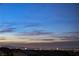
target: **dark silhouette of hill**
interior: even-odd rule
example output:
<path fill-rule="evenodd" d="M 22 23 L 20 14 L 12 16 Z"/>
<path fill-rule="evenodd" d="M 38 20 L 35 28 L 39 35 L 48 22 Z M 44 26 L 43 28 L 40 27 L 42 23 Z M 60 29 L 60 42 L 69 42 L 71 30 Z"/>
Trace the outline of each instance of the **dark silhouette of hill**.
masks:
<path fill-rule="evenodd" d="M 29 50 L 15 49 L 10 49 L 6 47 L 0 47 L 0 56 L 79 56 L 79 51 L 69 50 Z"/>

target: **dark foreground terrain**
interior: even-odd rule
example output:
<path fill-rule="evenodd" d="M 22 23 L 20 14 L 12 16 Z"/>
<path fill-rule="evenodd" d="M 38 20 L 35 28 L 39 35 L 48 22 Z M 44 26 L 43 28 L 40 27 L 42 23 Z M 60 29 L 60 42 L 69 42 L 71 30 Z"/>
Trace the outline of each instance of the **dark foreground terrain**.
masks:
<path fill-rule="evenodd" d="M 5 47 L 1 47 L 0 50 L 0 56 L 79 56 L 79 51 L 67 50 L 28 50 L 14 49 L 10 49 Z"/>

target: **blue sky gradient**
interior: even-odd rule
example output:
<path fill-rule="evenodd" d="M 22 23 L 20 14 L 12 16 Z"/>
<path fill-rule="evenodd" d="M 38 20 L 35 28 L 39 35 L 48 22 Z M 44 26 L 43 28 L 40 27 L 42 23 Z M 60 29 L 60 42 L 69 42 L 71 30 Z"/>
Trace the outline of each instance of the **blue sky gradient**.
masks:
<path fill-rule="evenodd" d="M 18 4 L 0 4 L 0 29 L 6 28 L 8 27 L 15 28 L 14 31 L 17 32 L 28 32 L 35 31 L 39 31 L 43 30 L 41 31 L 52 32 L 61 32 L 59 33 L 64 32 L 79 32 L 78 24 L 79 22 L 79 11 L 78 13 L 79 9 L 79 4 L 45 4 L 47 3 L 43 4 L 39 3 L 40 4 L 28 4 L 30 3 L 24 4 L 20 4 L 20 3 Z"/>

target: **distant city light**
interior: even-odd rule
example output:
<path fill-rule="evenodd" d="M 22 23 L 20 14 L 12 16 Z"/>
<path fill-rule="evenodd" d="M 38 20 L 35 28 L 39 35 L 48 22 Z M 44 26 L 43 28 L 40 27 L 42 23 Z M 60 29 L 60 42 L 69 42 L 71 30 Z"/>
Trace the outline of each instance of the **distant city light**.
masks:
<path fill-rule="evenodd" d="M 27 50 L 27 48 L 24 49 Z"/>
<path fill-rule="evenodd" d="M 60 48 L 55 48 L 58 50 Z"/>

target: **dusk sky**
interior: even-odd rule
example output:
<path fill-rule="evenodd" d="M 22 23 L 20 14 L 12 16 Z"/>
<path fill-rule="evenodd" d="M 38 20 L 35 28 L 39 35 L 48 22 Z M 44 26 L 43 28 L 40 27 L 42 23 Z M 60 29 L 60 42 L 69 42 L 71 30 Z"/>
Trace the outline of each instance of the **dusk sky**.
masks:
<path fill-rule="evenodd" d="M 15 3 L 17 4 L 11 3 L 4 3 L 0 4 L 0 45 L 9 46 L 18 46 L 16 47 L 22 46 L 23 48 L 23 46 L 27 47 L 25 46 L 32 48 L 32 47 L 35 48 L 33 47 L 37 48 L 35 47 L 42 48 L 60 48 L 58 47 L 63 48 L 63 47 L 66 48 L 79 48 L 79 4 L 61 4 L 63 3 L 59 4 L 51 3 L 52 4 L 46 3 Z M 30 44 L 33 43 L 35 44 Z"/>
<path fill-rule="evenodd" d="M 63 32 L 79 32 L 78 24 L 79 22 L 79 11 L 78 13 L 79 9 L 79 4 L 40 4 L 42 3 L 36 4 L 32 4 L 26 3 L 28 4 L 0 4 L 0 30 L 1 30 L 9 27 L 14 29 L 12 30 L 15 32 L 24 32 L 39 31 L 53 32 L 57 32 L 55 33 L 60 32 L 60 33 Z"/>

